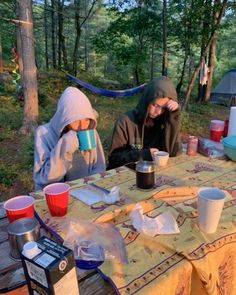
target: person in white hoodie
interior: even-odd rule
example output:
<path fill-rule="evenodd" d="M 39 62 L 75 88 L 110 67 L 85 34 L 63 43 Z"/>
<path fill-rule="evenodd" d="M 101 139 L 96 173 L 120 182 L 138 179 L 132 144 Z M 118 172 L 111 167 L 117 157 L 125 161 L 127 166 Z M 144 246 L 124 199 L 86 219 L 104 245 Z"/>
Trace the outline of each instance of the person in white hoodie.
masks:
<path fill-rule="evenodd" d="M 41 189 L 48 184 L 55 182 L 62 182 L 76 179 L 100 172 L 104 172 L 106 168 L 104 154 L 101 142 L 98 134 L 96 130 L 97 123 L 95 113 L 88 98 L 81 91 L 74 87 L 68 87 L 62 94 L 58 102 L 57 109 L 49 123 L 40 126 L 35 130 L 34 147 L 34 172 L 33 174 L 35 186 L 35 190 Z M 95 129 L 95 141 L 96 147 L 90 150 L 80 151 L 76 131 L 86 129 Z"/>

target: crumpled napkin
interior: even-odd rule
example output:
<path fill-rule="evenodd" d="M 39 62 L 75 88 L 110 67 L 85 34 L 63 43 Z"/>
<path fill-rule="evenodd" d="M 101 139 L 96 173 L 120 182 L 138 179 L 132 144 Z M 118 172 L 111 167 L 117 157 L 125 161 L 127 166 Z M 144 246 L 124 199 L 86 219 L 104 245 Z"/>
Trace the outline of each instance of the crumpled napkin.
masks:
<path fill-rule="evenodd" d="M 104 203 L 108 204 L 112 204 L 118 201 L 120 201 L 120 198 L 119 187 L 116 186 L 112 187 L 112 188 L 109 193 L 104 193 L 102 199 Z"/>
<path fill-rule="evenodd" d="M 151 218 L 143 214 L 143 208 L 141 204 L 137 203 L 129 215 L 130 219 L 131 217 L 132 224 L 136 230 L 142 233 L 153 237 L 154 236 L 158 234 L 173 234 L 180 233 L 179 227 L 178 226 L 172 214 L 168 211 L 165 212 L 154 218 Z"/>

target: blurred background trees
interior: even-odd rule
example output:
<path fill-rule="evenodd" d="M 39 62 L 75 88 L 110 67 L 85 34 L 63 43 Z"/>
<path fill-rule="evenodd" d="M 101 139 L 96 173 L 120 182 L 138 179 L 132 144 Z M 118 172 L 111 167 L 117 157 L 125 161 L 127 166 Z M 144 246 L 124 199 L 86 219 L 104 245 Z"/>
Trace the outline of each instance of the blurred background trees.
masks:
<path fill-rule="evenodd" d="M 36 67 L 40 70 L 66 71 L 79 77 L 85 77 L 88 82 L 107 80 L 115 81 L 122 88 L 141 84 L 158 75 L 167 75 L 174 80 L 181 101 L 186 110 L 190 101 L 204 102 L 209 100 L 211 88 L 227 70 L 236 66 L 235 46 L 236 42 L 235 35 L 236 25 L 234 21 L 235 17 L 235 2 L 228 0 L 145 0 L 141 1 L 111 0 L 34 0 L 32 4 L 34 29 L 32 36 L 34 43 Z M 2 0 L 0 4 L 0 23 L 2 51 L 2 59 L 10 61 L 11 57 L 11 48 L 16 46 L 18 54 L 22 57 L 21 46 L 17 33 L 19 26 L 17 22 L 19 17 L 16 12 L 17 3 L 31 2 L 33 0 Z M 207 70 L 207 84 L 200 84 L 201 72 L 205 66 Z M 19 59 L 21 82 L 24 77 Z"/>

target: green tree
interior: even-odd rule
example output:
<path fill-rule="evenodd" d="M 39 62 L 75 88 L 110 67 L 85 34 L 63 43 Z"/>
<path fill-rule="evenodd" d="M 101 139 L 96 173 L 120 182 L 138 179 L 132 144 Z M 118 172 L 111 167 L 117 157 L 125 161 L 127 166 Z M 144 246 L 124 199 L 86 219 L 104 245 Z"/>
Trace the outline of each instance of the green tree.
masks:
<path fill-rule="evenodd" d="M 161 25 L 161 10 L 158 14 L 158 7 L 155 5 L 151 6 L 143 5 L 139 5 L 131 9 L 127 9 L 124 11 L 120 11 L 117 9 L 112 9 L 111 11 L 114 15 L 114 19 L 106 30 L 100 32 L 94 41 L 96 51 L 103 54 L 108 53 L 109 58 L 111 58 L 113 63 L 119 67 L 124 66 L 131 70 L 128 74 L 128 76 L 134 77 L 136 84 L 140 84 L 141 81 L 145 80 L 146 76 L 151 74 L 147 66 L 149 62 L 149 55 L 151 51 L 157 44 L 161 43 Z"/>

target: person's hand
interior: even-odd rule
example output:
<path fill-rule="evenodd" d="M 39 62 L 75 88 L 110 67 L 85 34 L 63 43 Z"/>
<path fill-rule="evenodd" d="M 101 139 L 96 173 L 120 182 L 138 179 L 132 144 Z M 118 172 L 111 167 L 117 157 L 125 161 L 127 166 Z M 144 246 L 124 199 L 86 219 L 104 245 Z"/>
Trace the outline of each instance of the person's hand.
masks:
<path fill-rule="evenodd" d="M 150 148 L 150 152 L 152 156 L 152 157 L 154 161 L 154 153 L 159 151 L 159 149 L 155 148 Z"/>
<path fill-rule="evenodd" d="M 169 111 L 173 111 L 177 110 L 179 106 L 177 102 L 173 100 L 169 100 L 166 105 L 166 107 Z"/>
<path fill-rule="evenodd" d="M 62 138 L 62 145 L 61 154 L 62 158 L 69 160 L 72 156 L 75 151 L 79 149 L 79 143 L 77 137 L 76 132 L 72 130 L 70 130 L 70 131 L 64 134 Z"/>

